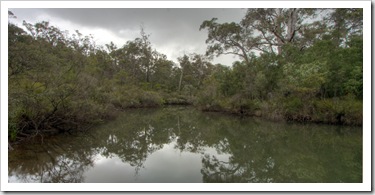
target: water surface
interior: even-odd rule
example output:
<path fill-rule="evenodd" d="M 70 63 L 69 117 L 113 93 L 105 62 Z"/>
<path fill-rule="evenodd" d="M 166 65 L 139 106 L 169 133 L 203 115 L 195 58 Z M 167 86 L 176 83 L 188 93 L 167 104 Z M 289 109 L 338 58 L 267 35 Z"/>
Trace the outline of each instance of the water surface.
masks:
<path fill-rule="evenodd" d="M 152 183 L 165 182 L 171 183 L 178 182 L 190 183 L 205 182 L 310 182 L 362 182 L 362 127 L 354 127 L 308 124 L 276 123 L 255 118 L 245 118 L 217 113 L 204 113 L 189 107 L 167 107 L 156 109 L 140 109 L 128 110 L 115 120 L 98 126 L 86 133 L 81 133 L 74 135 L 60 135 L 43 139 L 43 143 L 30 141 L 26 144 L 16 146 L 14 150 L 9 152 L 9 174 L 8 178 L 9 182 L 75 182 L 114 183 L 123 182 Z"/>

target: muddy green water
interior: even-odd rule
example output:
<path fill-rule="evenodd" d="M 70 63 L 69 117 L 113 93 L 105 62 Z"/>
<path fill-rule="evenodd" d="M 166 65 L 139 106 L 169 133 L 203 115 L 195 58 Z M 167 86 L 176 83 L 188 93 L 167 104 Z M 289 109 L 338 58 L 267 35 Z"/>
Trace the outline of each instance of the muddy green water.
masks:
<path fill-rule="evenodd" d="M 81 133 L 74 135 L 60 135 L 44 139 L 42 144 L 34 141 L 17 146 L 9 154 L 8 182 L 89 182 L 102 183 L 135 182 L 139 183 L 146 182 L 166 182 L 170 183 L 179 182 L 189 183 L 204 182 L 309 182 L 362 182 L 362 128 L 311 124 L 276 123 L 255 118 L 243 118 L 217 113 L 204 113 L 189 107 L 168 107 L 156 109 L 143 109 L 127 110 L 115 120 L 98 126 L 86 133 Z"/>

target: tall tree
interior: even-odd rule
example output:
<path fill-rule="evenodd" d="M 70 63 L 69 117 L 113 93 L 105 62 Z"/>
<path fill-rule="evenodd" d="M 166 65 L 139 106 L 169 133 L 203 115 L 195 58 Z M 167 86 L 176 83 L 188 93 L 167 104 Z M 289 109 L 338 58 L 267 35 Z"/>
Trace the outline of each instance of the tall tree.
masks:
<path fill-rule="evenodd" d="M 235 23 L 235 22 L 219 24 L 216 17 L 205 21 L 200 25 L 200 30 L 204 29 L 208 29 L 208 37 L 206 41 L 208 45 L 206 54 L 210 56 L 216 55 L 229 54 L 237 55 L 247 63 L 245 64 L 250 64 L 254 52 L 272 53 L 273 54 L 281 55 L 283 46 L 289 44 L 295 45 L 302 49 L 308 41 L 306 41 L 305 36 L 314 37 L 314 34 L 320 32 L 318 26 L 314 21 L 315 14 L 318 10 L 314 9 L 302 9 L 292 8 L 284 9 L 280 8 L 276 9 L 272 8 L 266 9 L 249 9 L 240 23 Z"/>
<path fill-rule="evenodd" d="M 268 9 L 260 8 L 255 9 L 248 9 L 248 10 L 244 18 L 242 19 L 241 24 L 245 27 L 250 29 L 255 33 L 251 36 L 255 36 L 258 41 L 256 46 L 262 50 L 274 53 L 274 48 L 277 47 L 277 54 L 281 55 L 282 51 L 282 46 L 289 43 L 294 43 L 298 42 L 302 39 L 304 30 L 309 27 L 309 24 L 312 23 L 314 14 L 316 10 L 314 9 L 280 8 L 266 8 Z M 301 48 L 304 45 L 300 45 Z"/>
<path fill-rule="evenodd" d="M 120 68 L 124 69 L 127 72 L 136 80 L 148 83 L 150 82 L 150 78 L 153 72 L 154 67 L 155 63 L 155 58 L 158 54 L 152 47 L 151 43 L 149 40 L 149 36 L 145 33 L 143 28 L 141 28 L 141 36 L 132 41 L 128 41 L 124 46 L 115 52 L 115 56 L 119 55 L 120 57 L 119 64 Z"/>

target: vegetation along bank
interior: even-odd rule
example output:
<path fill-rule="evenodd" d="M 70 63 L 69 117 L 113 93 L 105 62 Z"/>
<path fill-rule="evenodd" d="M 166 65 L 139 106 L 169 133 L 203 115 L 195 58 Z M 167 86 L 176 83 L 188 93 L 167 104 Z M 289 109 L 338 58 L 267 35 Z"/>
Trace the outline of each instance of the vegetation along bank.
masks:
<path fill-rule="evenodd" d="M 249 9 L 240 23 L 218 23 L 216 17 L 202 22 L 199 30 L 207 32 L 207 52 L 203 54 L 191 53 L 179 57 L 177 62 L 172 61 L 152 47 L 148 34 L 142 29 L 138 38 L 125 42 L 122 47 L 118 47 L 112 42 L 103 46 L 96 45 L 91 36 L 84 36 L 79 31 L 69 34 L 46 22 L 31 24 L 24 21 L 22 28 L 11 22 L 16 13 L 9 12 L 8 32 L 9 50 L 9 70 L 8 74 L 9 86 L 9 141 L 19 141 L 27 137 L 48 133 L 69 132 L 88 129 L 93 125 L 116 117 L 117 113 L 125 109 L 180 104 L 192 105 L 203 111 L 216 111 L 244 115 L 264 117 L 268 119 L 352 125 L 362 125 L 362 97 L 363 39 L 362 35 L 363 23 L 362 9 Z M 231 64 L 211 64 L 212 56 L 231 54 L 238 55 L 242 59 Z"/>

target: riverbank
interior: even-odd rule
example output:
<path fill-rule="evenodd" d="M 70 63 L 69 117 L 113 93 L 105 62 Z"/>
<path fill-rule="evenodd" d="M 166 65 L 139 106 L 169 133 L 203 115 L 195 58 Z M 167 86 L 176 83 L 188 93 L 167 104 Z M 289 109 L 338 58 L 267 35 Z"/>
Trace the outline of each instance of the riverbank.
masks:
<path fill-rule="evenodd" d="M 345 99 L 328 99 L 320 100 L 302 101 L 304 99 L 294 98 L 292 99 L 285 99 L 277 101 L 240 100 L 236 101 L 223 99 L 204 104 L 196 105 L 200 110 L 207 112 L 220 112 L 242 116 L 259 117 L 274 121 L 285 121 L 317 123 L 337 125 L 362 126 L 363 122 L 363 106 L 362 101 L 358 101 Z"/>
<path fill-rule="evenodd" d="M 191 106 L 204 112 L 218 112 L 245 117 L 258 117 L 273 121 L 289 121 L 301 123 L 316 123 L 337 125 L 362 126 L 362 102 L 349 99 L 331 99 L 304 101 L 298 98 L 287 98 L 275 100 L 263 101 L 233 98 L 229 99 L 222 98 L 203 103 L 198 97 L 182 95 L 177 93 L 171 94 L 140 90 L 136 91 L 131 90 L 121 96 L 116 96 L 116 94 L 111 94 L 108 102 L 100 104 L 90 104 L 85 107 L 81 105 L 80 113 L 75 107 L 75 112 L 68 114 L 55 112 L 54 115 L 50 115 L 48 120 L 41 121 L 39 126 L 34 126 L 30 125 L 14 134 L 9 134 L 9 142 L 12 144 L 19 143 L 31 137 L 66 133 L 70 134 L 76 131 L 87 131 L 94 126 L 101 123 L 105 123 L 114 119 L 121 113 L 130 109 L 147 108 L 154 108 L 166 106 Z M 26 118 L 22 118 L 21 124 L 33 124 Z"/>

